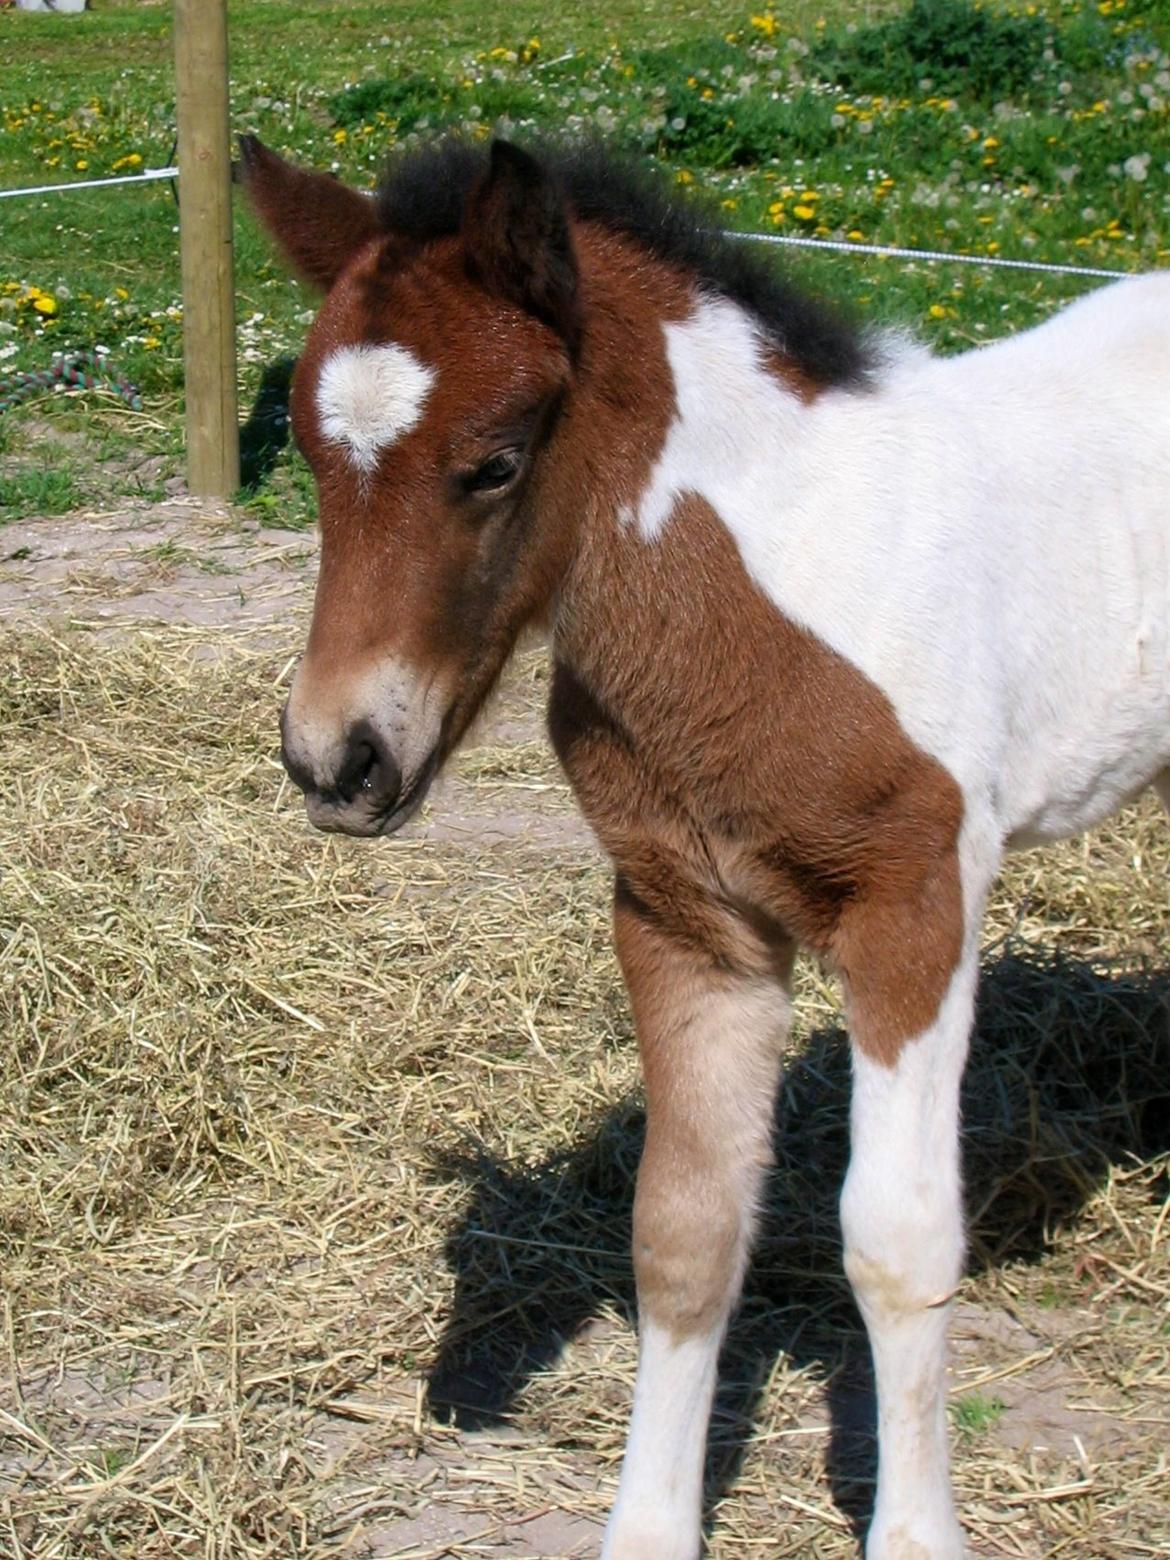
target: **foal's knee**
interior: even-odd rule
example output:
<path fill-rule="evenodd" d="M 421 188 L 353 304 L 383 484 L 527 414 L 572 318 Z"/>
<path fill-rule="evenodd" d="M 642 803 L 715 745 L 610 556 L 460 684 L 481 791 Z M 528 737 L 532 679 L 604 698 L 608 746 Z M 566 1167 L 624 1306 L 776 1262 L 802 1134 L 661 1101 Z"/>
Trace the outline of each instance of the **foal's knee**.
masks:
<path fill-rule="evenodd" d="M 639 1187 L 634 1209 L 634 1261 L 640 1310 L 679 1339 L 721 1327 L 741 1284 L 749 1233 L 740 1208 L 724 1196 L 690 1195 L 678 1187 Z"/>
<path fill-rule="evenodd" d="M 840 1208 L 844 1248 L 844 1267 L 862 1312 L 891 1317 L 928 1310 L 949 1298 L 958 1285 L 963 1269 L 964 1242 L 958 1189 L 943 1186 L 903 1188 L 896 1197 L 874 1195 L 876 1189 L 852 1173 L 846 1180 Z"/>

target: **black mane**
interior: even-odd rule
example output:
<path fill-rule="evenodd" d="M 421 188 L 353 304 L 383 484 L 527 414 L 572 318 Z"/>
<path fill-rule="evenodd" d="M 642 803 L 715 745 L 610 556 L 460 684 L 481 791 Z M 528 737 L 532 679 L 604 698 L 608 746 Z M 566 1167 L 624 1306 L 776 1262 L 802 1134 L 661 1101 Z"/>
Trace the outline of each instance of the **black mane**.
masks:
<path fill-rule="evenodd" d="M 703 288 L 743 306 L 802 375 L 819 387 L 856 385 L 865 381 L 872 360 L 856 328 L 788 283 L 756 245 L 723 234 L 713 213 L 693 199 L 680 200 L 650 169 L 594 143 L 525 142 L 525 146 L 558 181 L 575 216 L 633 239 L 651 254 L 690 273 Z M 489 146 L 451 136 L 391 158 L 377 194 L 381 222 L 390 231 L 421 244 L 459 233 L 468 194 L 488 169 Z"/>

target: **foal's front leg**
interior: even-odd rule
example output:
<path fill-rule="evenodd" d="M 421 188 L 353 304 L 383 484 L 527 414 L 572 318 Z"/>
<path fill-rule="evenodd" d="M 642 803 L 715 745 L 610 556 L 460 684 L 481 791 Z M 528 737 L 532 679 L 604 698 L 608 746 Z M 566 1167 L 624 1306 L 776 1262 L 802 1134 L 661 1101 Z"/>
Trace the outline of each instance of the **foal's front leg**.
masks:
<path fill-rule="evenodd" d="M 979 952 L 974 925 L 944 988 L 933 1023 L 895 1047 L 873 1044 L 883 1018 L 872 998 L 872 985 L 905 985 L 918 979 L 914 941 L 871 942 L 865 955 L 884 964 L 886 976 L 871 984 L 871 996 L 853 1004 L 852 1158 L 842 1195 L 845 1266 L 871 1342 L 878 1402 L 879 1466 L 877 1496 L 866 1548 L 867 1560 L 959 1560 L 964 1552 L 948 1471 L 945 1341 L 953 1296 L 962 1276 L 964 1252 L 958 1099 L 972 1019 Z"/>
<path fill-rule="evenodd" d="M 645 1078 L 648 1128 L 635 1197 L 633 1246 L 639 1309 L 640 1349 L 632 1420 L 619 1490 L 604 1542 L 602 1560 L 694 1560 L 699 1555 L 704 1457 L 718 1356 L 731 1309 L 739 1295 L 764 1174 L 770 1159 L 774 1100 L 789 1012 L 787 977 L 790 955 L 780 958 L 777 974 L 740 975 L 716 968 L 710 959 L 658 929 L 629 904 L 619 902 L 615 917 L 618 950 L 633 1005 Z"/>

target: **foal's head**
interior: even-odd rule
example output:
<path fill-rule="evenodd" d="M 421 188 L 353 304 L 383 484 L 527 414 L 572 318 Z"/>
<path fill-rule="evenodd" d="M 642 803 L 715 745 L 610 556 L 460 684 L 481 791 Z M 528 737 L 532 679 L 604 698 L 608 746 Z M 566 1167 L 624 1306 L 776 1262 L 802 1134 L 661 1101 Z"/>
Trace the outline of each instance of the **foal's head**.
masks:
<path fill-rule="evenodd" d="M 312 629 L 283 717 L 283 757 L 316 825 L 358 834 L 388 833 L 406 820 L 489 690 L 524 624 L 544 613 L 566 563 L 570 539 L 563 524 L 535 524 L 542 466 L 572 379 L 580 329 L 577 269 L 565 206 L 551 176 L 527 153 L 497 142 L 486 170 L 469 181 L 467 152 L 455 144 L 430 187 L 396 191 L 404 217 L 330 178 L 295 169 L 252 138 L 244 138 L 241 173 L 253 206 L 293 266 L 327 293 L 298 365 L 292 393 L 292 428 L 318 487 L 321 559 Z"/>

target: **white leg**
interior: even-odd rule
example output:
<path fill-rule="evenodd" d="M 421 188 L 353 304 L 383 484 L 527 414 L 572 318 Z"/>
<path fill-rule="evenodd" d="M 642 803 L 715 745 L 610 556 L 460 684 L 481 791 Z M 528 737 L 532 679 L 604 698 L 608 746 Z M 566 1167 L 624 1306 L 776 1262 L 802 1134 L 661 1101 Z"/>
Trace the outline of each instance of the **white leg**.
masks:
<path fill-rule="evenodd" d="M 602 1551 L 603 1560 L 650 1560 L 656 1556 L 690 1560 L 699 1554 L 704 1461 L 709 1418 L 725 1321 L 696 1336 L 679 1339 L 644 1312 L 640 1324 L 638 1369 L 632 1415 L 618 1494 Z"/>
<path fill-rule="evenodd" d="M 964 1247 L 960 1174 L 959 1091 L 972 1019 L 978 960 L 972 937 L 931 1028 L 904 1046 L 893 1065 L 872 1058 L 855 1042 L 853 1049 L 852 1159 L 841 1199 L 846 1268 L 871 1341 L 878 1401 L 879 1469 L 877 1498 L 866 1550 L 867 1560 L 958 1560 L 965 1550 L 950 1487 L 946 1414 L 945 1351 L 950 1302 L 962 1275 Z"/>
<path fill-rule="evenodd" d="M 603 1560 L 696 1560 L 700 1552 L 704 1455 L 720 1345 L 742 1281 L 763 1175 L 770 1160 L 773 1107 L 789 1007 L 785 985 L 774 975 L 735 976 L 715 970 L 691 949 L 678 947 L 626 907 L 617 913 L 618 945 L 635 1012 L 647 1092 L 647 1137 L 634 1203 L 634 1253 L 639 1299 L 640 1345 L 633 1418 L 616 1501 L 602 1549 Z"/>

